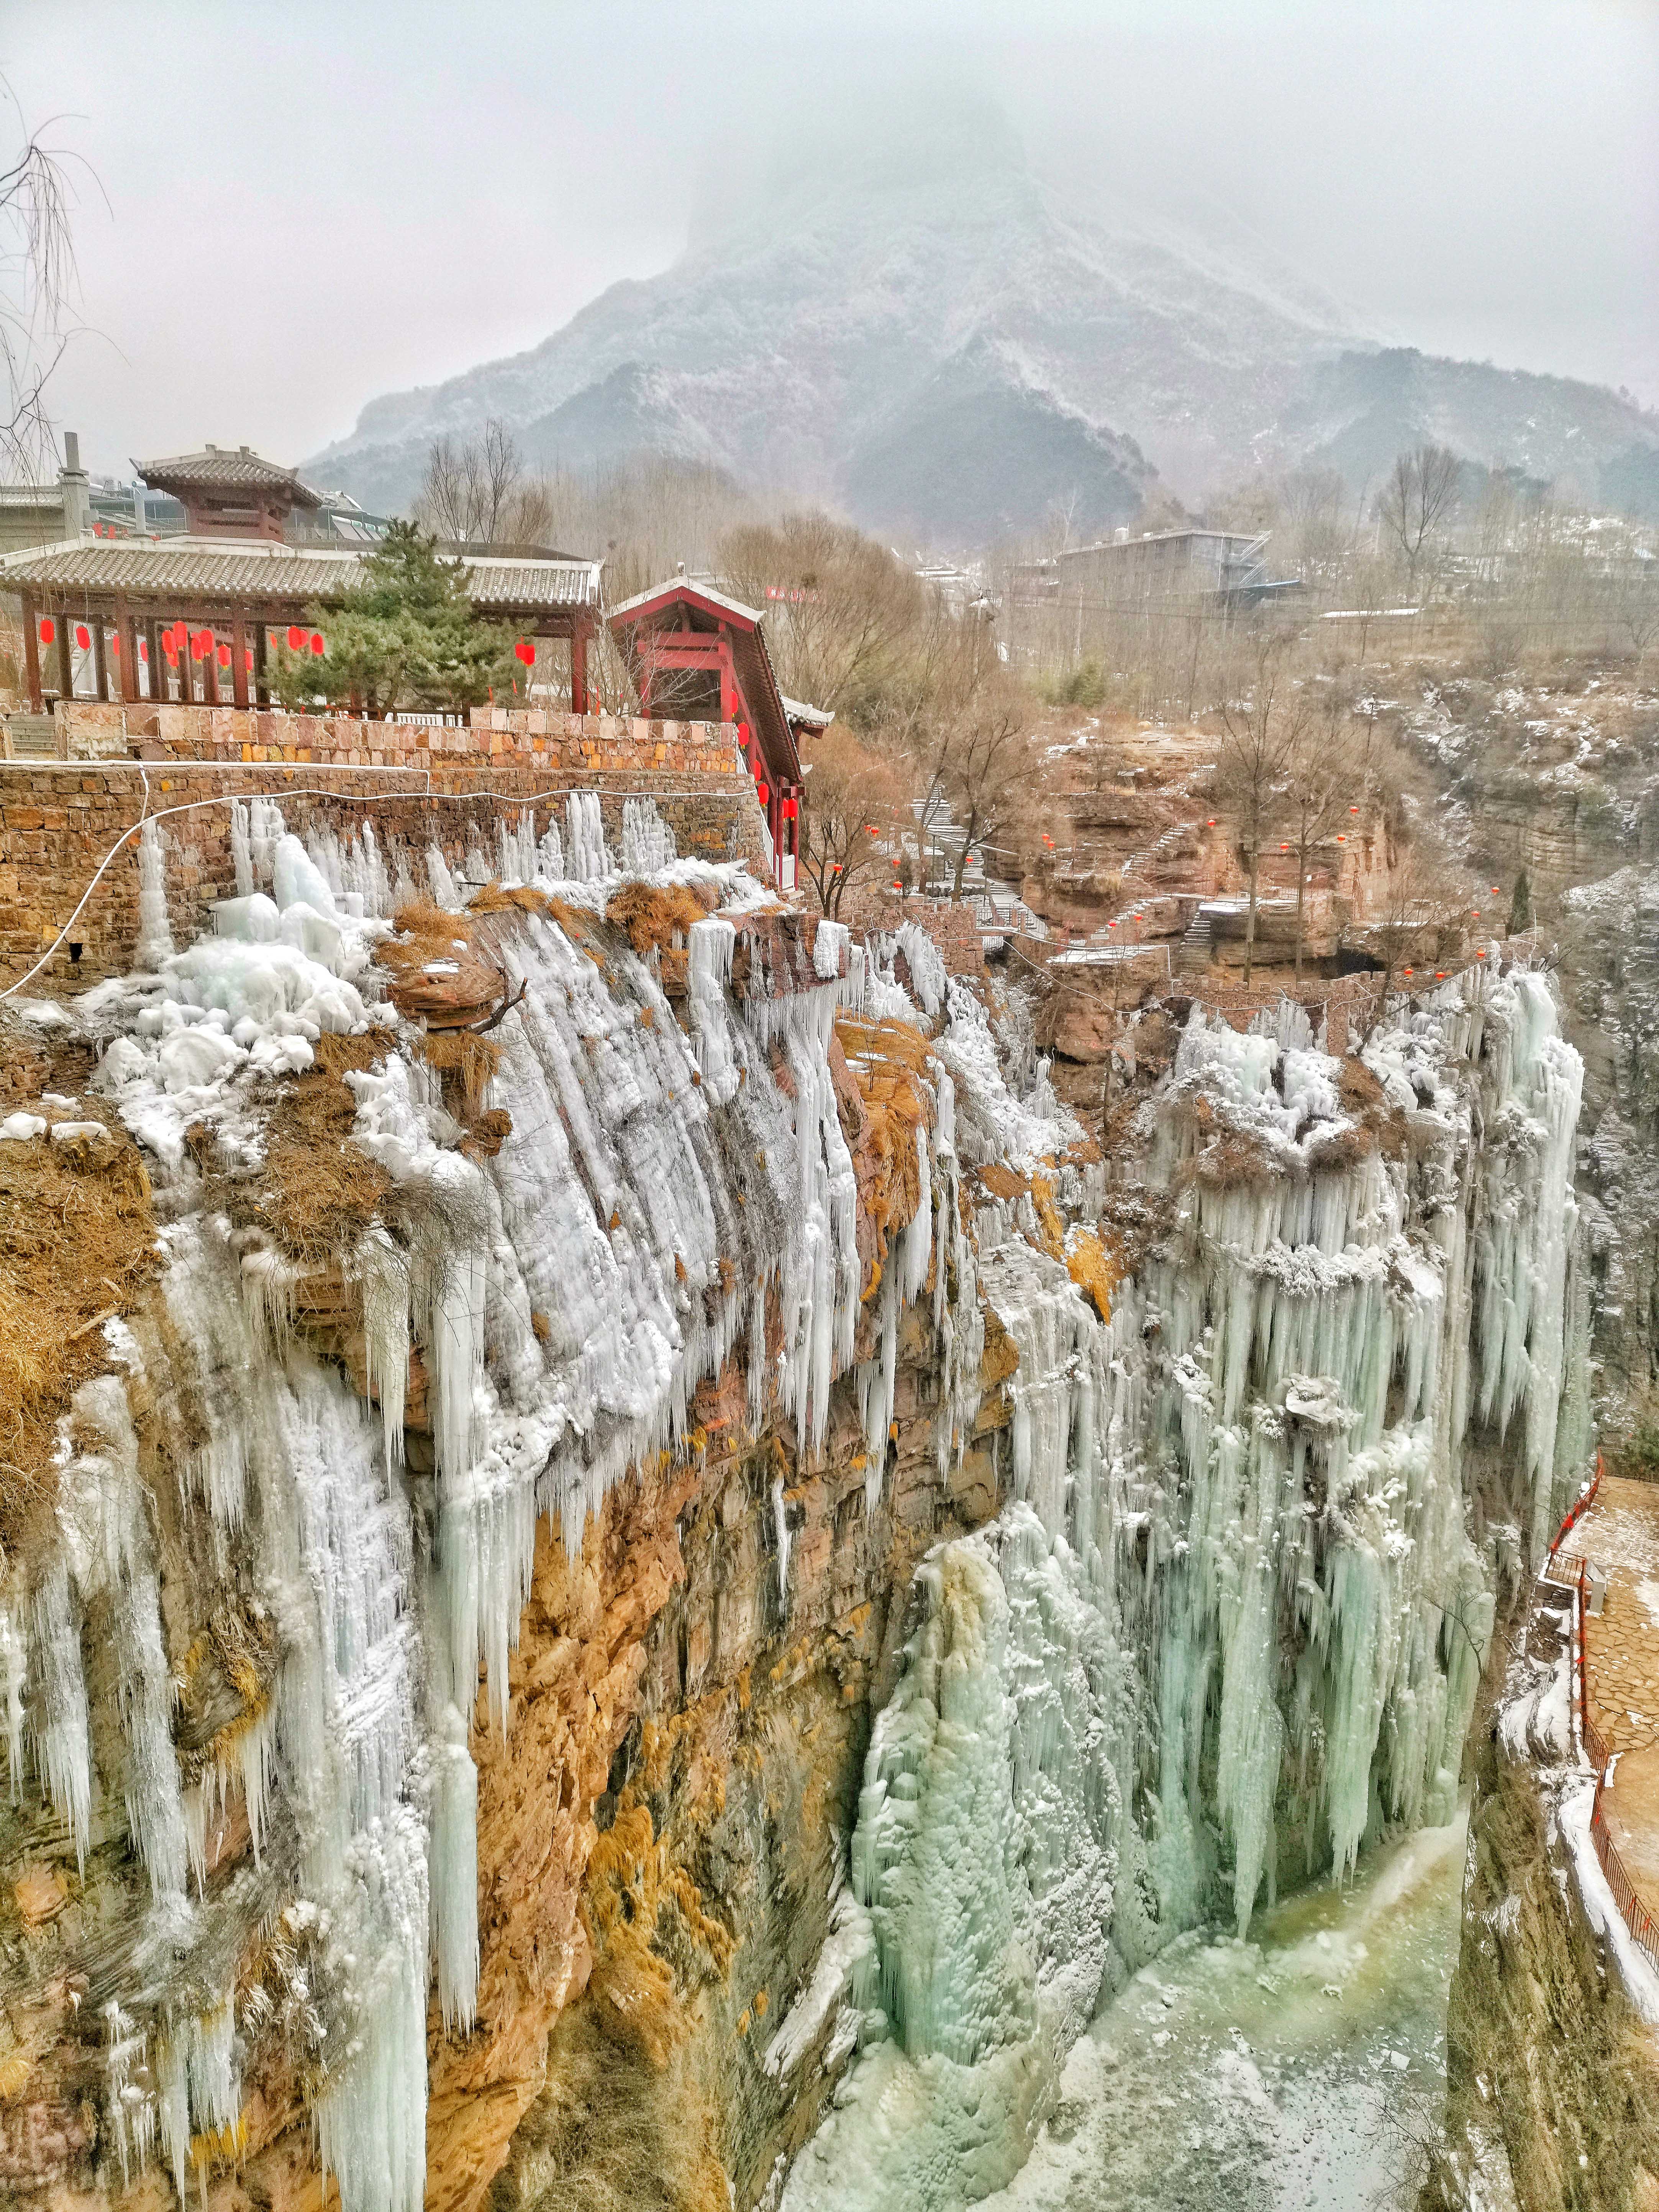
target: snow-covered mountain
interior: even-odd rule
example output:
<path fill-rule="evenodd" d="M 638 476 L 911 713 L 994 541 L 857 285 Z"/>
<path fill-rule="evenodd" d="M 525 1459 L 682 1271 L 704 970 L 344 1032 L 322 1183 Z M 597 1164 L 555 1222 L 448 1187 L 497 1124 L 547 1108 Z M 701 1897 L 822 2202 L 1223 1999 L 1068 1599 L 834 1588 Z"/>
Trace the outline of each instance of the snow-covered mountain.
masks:
<path fill-rule="evenodd" d="M 366 406 L 352 434 L 307 463 L 308 472 L 382 507 L 410 499 L 433 437 L 505 418 L 532 460 L 583 467 L 647 448 L 697 459 L 843 509 L 867 526 L 941 544 L 979 544 L 1030 526 L 1060 501 L 1085 532 L 1127 520 L 1155 477 L 1190 501 L 1266 461 L 1329 459 L 1359 484 L 1409 440 L 1431 434 L 1475 459 L 1572 479 L 1585 496 L 1659 508 L 1659 420 L 1601 387 L 1378 348 L 1345 313 L 1240 234 L 1195 238 L 1140 222 L 1109 224 L 1079 212 L 1036 176 L 1006 128 L 983 116 L 973 126 L 797 169 L 694 233 L 684 256 L 657 277 L 617 283 L 534 349 Z"/>

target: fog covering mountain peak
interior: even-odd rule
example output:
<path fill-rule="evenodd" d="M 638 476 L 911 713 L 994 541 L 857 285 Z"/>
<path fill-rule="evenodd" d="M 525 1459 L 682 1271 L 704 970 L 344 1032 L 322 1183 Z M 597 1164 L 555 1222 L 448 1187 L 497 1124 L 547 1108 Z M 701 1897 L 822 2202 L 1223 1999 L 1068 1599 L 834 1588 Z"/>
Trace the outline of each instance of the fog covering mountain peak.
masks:
<path fill-rule="evenodd" d="M 849 143 L 829 109 L 771 151 L 721 158 L 690 210 L 686 252 L 658 276 L 616 283 L 533 349 L 365 406 L 352 434 L 306 463 L 307 471 L 381 509 L 410 503 L 432 440 L 503 418 L 532 464 L 585 470 L 652 450 L 724 468 L 740 479 L 827 505 L 881 532 L 942 548 L 981 545 L 1028 532 L 1060 505 L 1079 532 L 1101 532 L 1133 519 L 1155 487 L 1192 503 L 1266 465 L 1332 463 L 1358 491 L 1406 444 L 1431 436 L 1475 460 L 1571 483 L 1586 499 L 1659 512 L 1659 420 L 1605 388 L 1384 348 L 1222 206 L 1182 226 L 1119 205 L 1104 217 L 1039 173 L 994 104 L 970 100 L 904 108 L 904 128 L 868 127 Z"/>

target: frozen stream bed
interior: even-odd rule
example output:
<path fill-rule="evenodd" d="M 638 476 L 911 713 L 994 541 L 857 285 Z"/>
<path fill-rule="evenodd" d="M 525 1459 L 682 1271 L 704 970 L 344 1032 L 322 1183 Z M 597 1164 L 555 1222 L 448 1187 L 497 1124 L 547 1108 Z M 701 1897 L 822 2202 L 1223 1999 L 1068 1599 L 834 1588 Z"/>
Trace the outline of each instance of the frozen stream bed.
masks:
<path fill-rule="evenodd" d="M 1352 2212 L 1404 2204 L 1411 2142 L 1437 2118 L 1443 2086 L 1447 1996 L 1458 1948 L 1467 1822 L 1463 1817 L 1367 1856 L 1357 1881 L 1343 1893 L 1324 1885 L 1300 1893 L 1256 1920 L 1248 1942 L 1184 1936 L 1127 1985 L 1073 2049 L 1063 2075 L 1060 2103 L 1015 2183 L 982 2203 L 995 2212 L 1152 2212 L 1166 2206 L 1185 2212 L 1291 2212 L 1291 2207 Z"/>

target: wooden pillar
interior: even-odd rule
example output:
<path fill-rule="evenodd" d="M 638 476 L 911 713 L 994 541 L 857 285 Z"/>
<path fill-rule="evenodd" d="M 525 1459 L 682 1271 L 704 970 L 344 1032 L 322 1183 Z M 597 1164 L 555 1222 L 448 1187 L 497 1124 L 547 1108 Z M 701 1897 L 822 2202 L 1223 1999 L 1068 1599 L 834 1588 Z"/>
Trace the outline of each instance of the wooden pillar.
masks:
<path fill-rule="evenodd" d="M 31 711 L 37 714 L 43 711 L 39 631 L 40 607 L 33 594 L 26 592 L 22 597 L 22 620 L 26 680 Z"/>
<path fill-rule="evenodd" d="M 118 598 L 116 605 L 117 633 L 118 636 L 122 698 L 130 704 L 140 701 L 141 692 L 137 646 L 137 626 L 124 598 Z"/>
<path fill-rule="evenodd" d="M 217 670 L 217 635 L 213 623 L 204 617 L 200 626 L 208 636 L 207 648 L 203 660 L 204 699 L 210 708 L 215 708 L 220 703 Z"/>
<path fill-rule="evenodd" d="M 240 609 L 234 614 L 232 626 L 233 697 L 238 709 L 246 709 L 248 703 L 246 627 Z"/>
<path fill-rule="evenodd" d="M 586 671 L 587 622 L 584 617 L 578 615 L 573 618 L 570 647 L 570 711 L 576 715 L 585 715 L 588 710 Z"/>
<path fill-rule="evenodd" d="M 179 703 L 188 705 L 194 703 L 193 691 L 189 649 L 188 624 L 185 641 L 177 654 L 177 666 L 179 690 Z"/>
<path fill-rule="evenodd" d="M 254 641 L 255 667 L 254 698 L 258 709 L 268 709 L 270 703 L 267 665 L 269 641 L 269 624 L 262 614 L 256 621 Z"/>
<path fill-rule="evenodd" d="M 165 678 L 165 659 L 161 643 L 161 625 L 157 617 L 147 617 L 144 627 L 148 656 L 148 696 L 153 703 L 167 703 L 167 691 Z"/>
<path fill-rule="evenodd" d="M 57 619 L 57 635 L 61 696 L 66 700 L 73 698 L 73 684 L 72 635 L 66 611 L 60 608 Z"/>
<path fill-rule="evenodd" d="M 94 648 L 96 696 L 100 702 L 107 702 L 111 696 L 108 676 L 107 655 L 104 620 L 100 614 L 91 623 Z"/>

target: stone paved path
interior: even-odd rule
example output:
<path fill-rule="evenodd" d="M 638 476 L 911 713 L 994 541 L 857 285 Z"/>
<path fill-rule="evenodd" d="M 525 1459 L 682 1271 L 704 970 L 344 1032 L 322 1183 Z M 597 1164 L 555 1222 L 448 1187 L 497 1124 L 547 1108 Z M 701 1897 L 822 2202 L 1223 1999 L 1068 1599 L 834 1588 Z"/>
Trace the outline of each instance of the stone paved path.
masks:
<path fill-rule="evenodd" d="M 1659 1743 L 1659 1485 L 1607 1477 L 1592 1507 L 1563 1540 L 1559 1559 L 1585 1558 L 1608 1571 L 1609 1583 L 1603 1613 L 1585 1623 L 1589 1713 L 1611 1751 L 1637 1751 Z"/>

